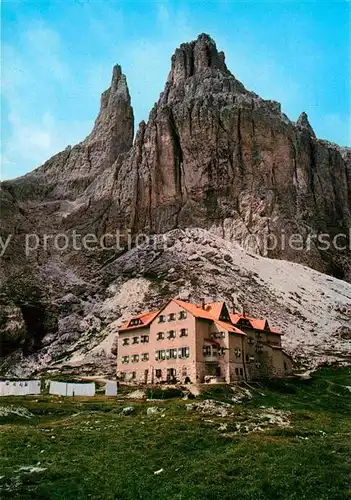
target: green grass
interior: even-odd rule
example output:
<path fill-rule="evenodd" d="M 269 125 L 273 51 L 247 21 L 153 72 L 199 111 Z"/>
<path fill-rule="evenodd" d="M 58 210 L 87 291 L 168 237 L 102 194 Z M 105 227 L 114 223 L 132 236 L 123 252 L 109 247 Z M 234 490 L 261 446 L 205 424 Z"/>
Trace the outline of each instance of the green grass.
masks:
<path fill-rule="evenodd" d="M 10 404 L 27 408 L 34 415 L 31 419 L 3 417 L 0 435 L 1 464 L 0 471 L 0 499 L 106 499 L 209 500 L 220 499 L 261 500 L 283 499 L 333 500 L 350 498 L 348 484 L 350 477 L 350 391 L 344 386 L 351 386 L 350 368 L 333 369 L 322 369 L 309 381 L 271 381 L 264 384 L 248 403 L 233 405 L 235 418 L 206 417 L 195 412 L 187 412 L 184 405 L 194 402 L 174 399 L 156 403 L 99 397 L 92 399 L 42 397 L 32 398 L 2 398 L 0 405 Z M 292 426 L 287 428 L 276 427 L 264 432 L 227 436 L 218 431 L 219 423 L 243 420 L 251 413 L 262 411 L 261 406 L 278 408 L 291 411 Z M 205 397 L 230 401 L 230 390 L 225 387 L 211 387 Z M 164 415 L 147 416 L 146 408 L 156 404 L 166 409 Z M 37 465 L 46 470 L 30 473 L 19 471 L 20 467 Z M 136 409 L 134 414 L 124 416 L 120 414 L 122 407 L 133 405 Z M 164 470 L 158 476 L 153 473 L 160 469 Z"/>

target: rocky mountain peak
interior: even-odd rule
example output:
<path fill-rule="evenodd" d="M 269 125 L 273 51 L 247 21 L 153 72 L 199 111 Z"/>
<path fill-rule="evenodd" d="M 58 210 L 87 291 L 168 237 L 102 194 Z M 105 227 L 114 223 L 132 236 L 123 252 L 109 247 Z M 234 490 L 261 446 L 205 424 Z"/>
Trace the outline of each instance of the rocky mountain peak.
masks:
<path fill-rule="evenodd" d="M 118 141 L 119 148 L 119 152 L 127 151 L 131 147 L 134 133 L 134 119 L 130 96 L 126 77 L 122 72 L 121 65 L 115 65 L 113 69 L 111 83 L 110 87 L 101 95 L 101 100 L 100 111 L 96 120 L 91 134 L 86 138 L 85 142 L 89 142 L 103 138 L 113 142 Z"/>
<path fill-rule="evenodd" d="M 310 124 L 307 113 L 306 112 L 302 112 L 299 117 L 296 123 L 298 127 L 302 128 L 307 130 L 311 136 L 316 137 L 313 129 L 311 125 Z"/>
<path fill-rule="evenodd" d="M 172 58 L 172 66 L 168 81 L 173 84 L 176 85 L 190 77 L 200 74 L 209 68 L 213 70 L 217 70 L 229 76 L 230 73 L 225 63 L 225 57 L 223 52 L 218 52 L 215 41 L 207 34 L 200 34 L 197 39 L 189 43 L 183 43 L 176 50 Z"/>

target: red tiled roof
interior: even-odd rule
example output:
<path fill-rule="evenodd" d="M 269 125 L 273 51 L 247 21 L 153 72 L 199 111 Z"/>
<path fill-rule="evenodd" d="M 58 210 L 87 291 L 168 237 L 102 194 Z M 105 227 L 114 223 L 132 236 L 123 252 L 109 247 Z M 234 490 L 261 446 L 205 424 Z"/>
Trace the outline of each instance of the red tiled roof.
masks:
<path fill-rule="evenodd" d="M 246 335 L 245 333 L 238 328 L 234 326 L 228 322 L 221 321 L 217 320 L 214 320 L 217 325 L 218 325 L 222 328 L 230 332 L 230 333 L 234 333 L 242 335 Z"/>
<path fill-rule="evenodd" d="M 207 311 L 213 316 L 217 319 L 219 319 L 224 303 L 223 301 L 221 302 L 216 302 L 210 303 L 205 305 L 205 310 Z"/>
<path fill-rule="evenodd" d="M 199 318 L 206 319 L 213 321 L 214 319 L 213 315 L 211 314 L 200 306 L 196 304 L 194 304 L 177 299 L 173 299 L 174 302 L 189 312 L 194 316 Z"/>
<path fill-rule="evenodd" d="M 207 308 L 203 309 L 200 305 L 190 303 L 177 299 L 173 299 L 173 301 L 195 316 L 195 317 L 208 320 L 213 321 L 217 324 L 222 328 L 232 333 L 244 335 L 246 334 L 228 322 L 220 321 L 211 312 L 206 310 Z M 219 302 L 215 304 L 220 304 Z"/>
<path fill-rule="evenodd" d="M 279 335 L 283 335 L 279 331 L 275 329 L 270 327 L 267 320 L 265 319 L 254 318 L 242 315 L 243 314 L 234 313 L 236 314 L 230 314 L 231 319 L 234 324 L 237 324 L 241 319 L 245 319 L 248 320 L 252 328 L 258 330 L 265 331 L 265 330 L 271 333 Z"/>
<path fill-rule="evenodd" d="M 263 319 L 249 317 L 236 313 L 230 315 L 232 323 L 224 321 L 220 321 L 219 317 L 225 302 L 216 302 L 205 305 L 205 309 L 200 304 L 195 304 L 177 299 L 172 299 L 172 301 L 190 313 L 195 317 L 215 322 L 218 326 L 227 331 L 235 334 L 246 335 L 244 332 L 235 326 L 243 318 L 248 320 L 252 328 L 258 330 L 267 330 L 271 333 L 281 335 L 279 331 L 269 327 L 267 320 Z M 141 328 L 149 325 L 161 311 L 163 309 L 151 312 L 145 312 L 135 316 L 123 324 L 119 330 L 121 331 Z M 141 320 L 141 324 L 129 326 L 131 321 L 137 319 Z"/>
<path fill-rule="evenodd" d="M 145 312 L 135 316 L 131 318 L 120 327 L 119 331 L 128 330 L 130 330 L 143 327 L 148 326 L 151 322 L 157 315 L 160 312 L 157 310 L 158 311 L 149 312 Z M 141 324 L 133 325 L 129 326 L 129 325 L 132 320 L 136 320 L 137 319 L 141 320 Z"/>

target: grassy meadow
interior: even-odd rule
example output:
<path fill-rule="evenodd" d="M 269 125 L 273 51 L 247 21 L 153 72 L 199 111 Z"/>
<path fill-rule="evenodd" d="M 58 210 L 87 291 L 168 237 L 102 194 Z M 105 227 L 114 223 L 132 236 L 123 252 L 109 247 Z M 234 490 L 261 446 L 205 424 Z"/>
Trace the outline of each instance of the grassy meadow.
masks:
<path fill-rule="evenodd" d="M 0 401 L 0 499 L 78 499 L 134 500 L 139 499 L 206 500 L 225 499 L 256 500 L 290 499 L 327 500 L 351 498 L 349 488 L 351 476 L 350 440 L 351 368 L 323 368 L 307 381 L 269 381 L 256 389 L 251 400 L 233 405 L 234 417 L 207 416 L 198 412 L 185 410 L 187 404 L 210 398 L 220 401 L 231 403 L 232 391 L 226 386 L 209 386 L 208 391 L 195 400 L 185 400 L 176 397 L 156 402 L 99 396 L 92 398 L 60 398 L 47 395 L 38 397 L 3 397 Z M 264 411 L 264 406 L 289 412 L 291 425 L 287 427 L 271 426 L 266 431 L 233 432 L 235 422 L 245 423 L 247 419 Z M 149 406 L 158 406 L 166 411 L 151 415 L 146 414 Z M 133 414 L 123 414 L 123 407 L 134 406 Z M 220 431 L 223 422 L 229 431 Z M 162 391 L 156 391 L 154 396 L 162 397 Z"/>

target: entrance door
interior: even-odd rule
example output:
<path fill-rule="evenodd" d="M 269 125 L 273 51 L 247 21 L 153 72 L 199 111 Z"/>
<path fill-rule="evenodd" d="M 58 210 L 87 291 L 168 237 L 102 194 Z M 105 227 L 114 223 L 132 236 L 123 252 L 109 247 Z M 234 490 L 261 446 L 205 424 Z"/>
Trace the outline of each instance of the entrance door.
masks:
<path fill-rule="evenodd" d="M 167 380 L 168 382 L 172 382 L 175 379 L 176 375 L 176 370 L 174 368 L 170 368 L 168 369 L 167 370 Z"/>

